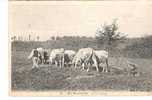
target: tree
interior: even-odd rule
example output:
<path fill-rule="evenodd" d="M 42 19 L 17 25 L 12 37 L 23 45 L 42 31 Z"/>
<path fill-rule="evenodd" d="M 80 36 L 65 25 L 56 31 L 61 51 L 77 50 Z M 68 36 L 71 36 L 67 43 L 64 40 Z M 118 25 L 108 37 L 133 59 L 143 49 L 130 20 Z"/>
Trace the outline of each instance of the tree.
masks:
<path fill-rule="evenodd" d="M 31 35 L 29 33 L 29 42 L 31 39 Z"/>
<path fill-rule="evenodd" d="M 40 37 L 38 36 L 37 36 L 37 40 L 38 42 Z"/>
<path fill-rule="evenodd" d="M 55 40 L 55 37 L 53 36 L 50 38 L 53 40 Z"/>
<path fill-rule="evenodd" d="M 59 40 L 61 38 L 58 36 L 56 36 L 56 40 Z"/>
<path fill-rule="evenodd" d="M 12 41 L 16 41 L 16 36 L 14 36 L 12 37 L 11 38 Z"/>
<path fill-rule="evenodd" d="M 97 41 L 99 44 L 103 44 L 104 45 L 104 49 L 108 50 L 108 51 L 112 49 L 112 47 L 116 47 L 119 42 L 124 40 L 126 37 L 126 35 L 122 33 L 117 31 L 118 29 L 118 24 L 115 22 L 118 20 L 115 20 L 112 22 L 113 23 L 109 25 L 105 24 L 99 28 L 98 29 L 96 32 L 96 37 Z"/>

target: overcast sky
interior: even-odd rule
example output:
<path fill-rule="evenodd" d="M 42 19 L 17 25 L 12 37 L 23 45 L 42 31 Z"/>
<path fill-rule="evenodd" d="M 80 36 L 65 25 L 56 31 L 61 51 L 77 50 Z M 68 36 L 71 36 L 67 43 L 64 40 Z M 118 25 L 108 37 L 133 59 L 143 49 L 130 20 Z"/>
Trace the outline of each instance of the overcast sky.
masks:
<path fill-rule="evenodd" d="M 112 22 L 113 19 L 118 18 L 119 30 L 121 32 L 127 33 L 129 37 L 138 37 L 150 34 L 152 34 L 152 2 L 144 2 L 147 0 L 139 0 L 142 2 L 130 1 L 125 1 L 121 2 L 117 1 L 118 2 L 106 1 L 100 1 L 92 2 L 94 1 L 86 2 L 79 2 L 81 1 L 74 2 L 64 1 L 56 2 L 58 1 L 48 2 L 15 2 L 17 3 L 11 2 L 9 4 L 9 33 L 17 35 L 26 37 L 28 36 L 28 32 L 32 33 L 32 35 L 39 35 L 41 40 L 45 40 L 49 38 L 51 36 L 58 36 L 56 35 L 65 36 L 63 35 L 70 36 L 95 36 L 95 33 L 98 27 L 105 22 L 108 23 Z"/>

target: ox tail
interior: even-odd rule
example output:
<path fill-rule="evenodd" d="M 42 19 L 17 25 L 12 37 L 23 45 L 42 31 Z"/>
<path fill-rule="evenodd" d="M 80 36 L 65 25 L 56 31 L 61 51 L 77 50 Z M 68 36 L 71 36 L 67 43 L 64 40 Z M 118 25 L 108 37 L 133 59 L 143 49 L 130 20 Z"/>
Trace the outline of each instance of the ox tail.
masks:
<path fill-rule="evenodd" d="M 108 58 L 106 58 L 106 67 L 107 67 L 106 71 L 109 72 L 109 69 Z"/>
<path fill-rule="evenodd" d="M 99 71 L 99 62 L 98 64 L 99 60 L 94 51 L 93 50 L 92 57 L 93 63 L 94 63 L 97 71 Z"/>
<path fill-rule="evenodd" d="M 33 49 L 28 57 L 28 59 L 31 59 L 33 57 L 34 53 L 34 49 Z"/>
<path fill-rule="evenodd" d="M 93 50 L 91 50 L 91 54 L 89 55 L 85 61 L 87 63 L 91 63 L 93 55 L 94 55 L 93 52 Z"/>
<path fill-rule="evenodd" d="M 60 66 L 64 67 L 65 61 L 65 57 L 63 52 L 62 59 L 61 58 L 62 62 L 62 65 Z"/>
<path fill-rule="evenodd" d="M 107 71 L 105 72 L 109 72 L 110 71 L 109 66 L 109 58 L 108 60 L 109 56 L 109 53 L 107 51 L 106 63 L 106 67 Z"/>
<path fill-rule="evenodd" d="M 75 65 L 76 57 L 78 56 L 75 55 L 72 61 L 72 65 L 76 66 Z"/>
<path fill-rule="evenodd" d="M 94 65 L 95 64 L 97 72 L 98 71 L 99 71 L 98 61 L 96 60 L 98 60 L 94 52 L 94 50 L 92 50 L 91 53 L 92 54 L 88 57 L 87 62 L 88 64 L 89 62 L 91 66 L 93 61 Z M 88 69 L 89 71 L 89 66 Z"/>

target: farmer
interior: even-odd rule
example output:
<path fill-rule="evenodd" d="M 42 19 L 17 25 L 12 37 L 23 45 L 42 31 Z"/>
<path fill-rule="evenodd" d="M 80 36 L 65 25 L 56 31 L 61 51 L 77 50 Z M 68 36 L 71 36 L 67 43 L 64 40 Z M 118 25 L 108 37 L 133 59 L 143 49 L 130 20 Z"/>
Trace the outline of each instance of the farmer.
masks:
<path fill-rule="evenodd" d="M 33 64 L 32 68 L 38 68 L 39 67 L 38 64 L 38 58 L 39 60 L 38 56 L 39 58 L 39 53 L 37 49 L 33 49 L 28 57 L 28 59 L 31 59 L 32 57 Z"/>

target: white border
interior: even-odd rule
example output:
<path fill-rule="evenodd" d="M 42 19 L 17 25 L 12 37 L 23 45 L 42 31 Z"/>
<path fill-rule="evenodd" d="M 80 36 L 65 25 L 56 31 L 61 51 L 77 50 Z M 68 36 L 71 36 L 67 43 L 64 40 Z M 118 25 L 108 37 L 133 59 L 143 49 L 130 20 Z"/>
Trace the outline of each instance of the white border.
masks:
<path fill-rule="evenodd" d="M 7 0 L 0 0 L 0 47 L 1 45 L 0 52 L 0 95 L 1 99 L 5 99 L 4 100 L 8 97 L 8 5 Z"/>
<path fill-rule="evenodd" d="M 73 98 L 69 97 L 71 98 L 65 97 L 66 98 L 61 97 L 57 98 L 51 97 L 52 98 L 48 97 L 42 97 L 44 98 L 36 97 L 25 97 L 27 98 L 23 97 L 8 97 L 8 81 L 9 83 L 8 78 L 8 8 L 7 4 L 8 4 L 7 0 L 1 0 L 0 3 L 0 14 L 1 12 L 0 19 L 0 34 L 1 32 L 0 41 L 0 47 L 1 45 L 0 54 L 0 63 L 1 67 L 0 72 L 1 70 L 0 75 L 0 95 L 2 100 L 4 99 L 9 100 L 28 100 L 26 99 L 31 100 L 45 100 L 43 99 L 47 100 L 54 99 L 59 100 L 63 99 L 61 100 L 69 100 L 73 99 L 75 100 L 79 99 L 83 100 L 84 98 L 82 97 Z M 134 99 L 140 100 L 144 99 L 149 100 L 147 99 L 151 100 L 152 98 L 150 97 L 135 97 L 137 98 L 131 97 L 108 97 L 110 98 L 105 97 L 99 98 L 101 97 L 97 97 L 91 98 L 93 97 L 89 97 L 85 98 L 86 99 L 89 100 L 93 99 L 98 100 L 104 99 L 103 100 L 107 99 L 108 100 L 129 100 L 127 99 L 132 100 L 136 100 Z M 141 1 L 147 1 L 145 0 L 138 0 Z"/>

